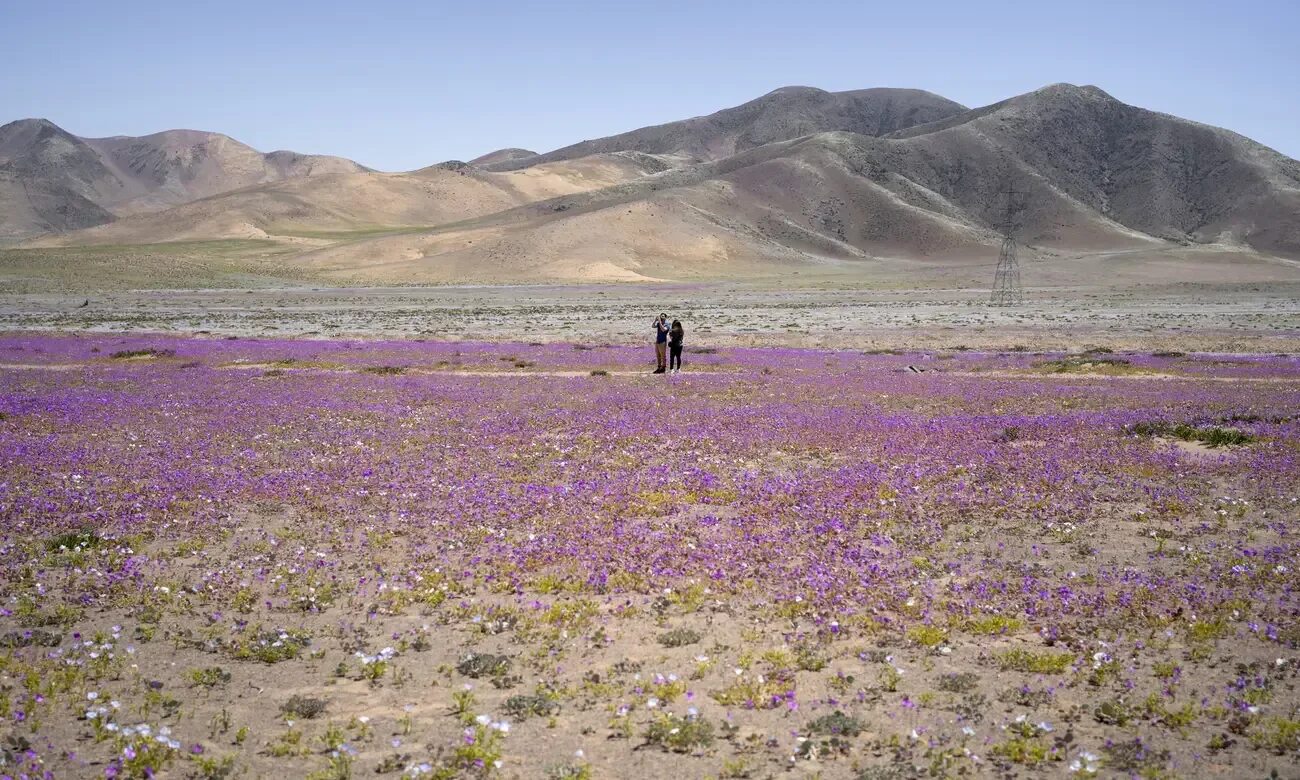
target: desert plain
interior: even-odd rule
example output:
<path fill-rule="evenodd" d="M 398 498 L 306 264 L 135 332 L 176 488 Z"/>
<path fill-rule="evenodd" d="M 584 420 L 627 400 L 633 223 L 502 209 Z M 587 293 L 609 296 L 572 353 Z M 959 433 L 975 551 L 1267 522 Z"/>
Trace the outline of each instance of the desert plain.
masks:
<path fill-rule="evenodd" d="M 0 511 L 5 516 L 0 676 L 6 767 L 32 777 L 625 777 L 1290 776 L 1297 745 L 1296 539 L 1300 388 L 1296 283 L 1287 264 L 1244 265 L 1243 278 L 1172 282 L 1148 275 L 1126 284 L 1030 283 L 1025 307 L 989 308 L 986 291 L 949 270 L 921 289 L 898 280 L 824 275 L 793 281 L 348 287 L 279 278 L 184 290 L 79 285 L 74 277 L 6 295 L 0 309 Z M 648 321 L 662 309 L 689 325 L 684 373 L 655 377 Z"/>
<path fill-rule="evenodd" d="M 258 151 L 219 134 L 177 129 L 142 137 L 83 138 L 39 118 L 0 126 L 0 529 L 0 778 L 620 778 L 1295 777 L 1300 747 L 1300 541 L 1300 163 L 1234 133 L 1124 104 L 1095 87 L 1057 84 L 975 110 L 921 90 L 782 88 L 738 107 L 542 153 L 512 148 L 402 173 L 380 173 L 343 158 Z M 686 326 L 683 372 L 654 375 L 651 318 L 663 311 Z M 1003 233 L 1017 235 L 1024 304 L 988 305 Z"/>

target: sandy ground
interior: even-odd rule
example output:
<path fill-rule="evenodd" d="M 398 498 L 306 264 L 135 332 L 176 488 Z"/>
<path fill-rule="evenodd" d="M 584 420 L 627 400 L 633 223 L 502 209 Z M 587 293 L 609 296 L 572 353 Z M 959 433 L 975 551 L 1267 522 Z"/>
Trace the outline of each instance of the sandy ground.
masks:
<path fill-rule="evenodd" d="M 1294 352 L 1300 332 L 1300 283 L 1141 286 L 1118 290 L 1082 287 L 1031 288 L 1024 307 L 990 308 L 984 289 L 874 289 L 829 283 L 782 290 L 736 283 L 358 288 L 287 287 L 232 290 L 164 290 L 108 292 L 99 294 L 12 294 L 0 297 L 0 329 L 162 332 L 199 332 L 239 336 L 388 337 L 545 342 L 633 343 L 648 336 L 648 323 L 660 310 L 686 323 L 692 345 L 762 345 L 861 348 L 996 348 L 1073 349 L 1099 345 L 1117 349 Z"/>

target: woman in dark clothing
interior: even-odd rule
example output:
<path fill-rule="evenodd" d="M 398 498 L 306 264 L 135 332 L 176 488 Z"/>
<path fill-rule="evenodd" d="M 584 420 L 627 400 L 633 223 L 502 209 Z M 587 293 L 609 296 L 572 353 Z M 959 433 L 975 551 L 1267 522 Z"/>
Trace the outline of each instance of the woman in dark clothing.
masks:
<path fill-rule="evenodd" d="M 669 331 L 670 369 L 671 373 L 676 373 L 680 371 L 684 336 L 684 329 L 679 320 L 674 320 Z"/>

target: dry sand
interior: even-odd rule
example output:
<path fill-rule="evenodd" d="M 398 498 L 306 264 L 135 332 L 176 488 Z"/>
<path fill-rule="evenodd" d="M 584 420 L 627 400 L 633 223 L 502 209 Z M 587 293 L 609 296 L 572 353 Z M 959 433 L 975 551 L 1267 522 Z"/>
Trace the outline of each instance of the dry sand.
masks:
<path fill-rule="evenodd" d="M 89 296 L 60 294 L 7 295 L 0 299 L 0 329 L 211 333 L 238 336 L 381 337 L 550 342 L 633 343 L 648 338 L 650 318 L 662 310 L 687 323 L 693 345 L 765 345 L 849 348 L 992 348 L 1075 349 L 1099 345 L 1117 349 L 1295 352 L 1300 334 L 1300 284 L 1178 285 L 1111 290 L 1082 288 L 1031 289 L 1027 305 L 1017 308 L 991 308 L 983 289 L 920 290 L 819 287 L 779 290 L 753 284 L 669 284 L 490 286 L 331 289 L 307 287 L 192 291 L 122 291 Z"/>

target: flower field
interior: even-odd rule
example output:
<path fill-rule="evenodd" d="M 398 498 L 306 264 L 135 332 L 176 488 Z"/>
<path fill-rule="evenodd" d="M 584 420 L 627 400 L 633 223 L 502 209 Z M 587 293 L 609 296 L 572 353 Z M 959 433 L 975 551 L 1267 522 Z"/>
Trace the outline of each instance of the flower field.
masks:
<path fill-rule="evenodd" d="M 0 777 L 425 777 L 430 778 L 1135 776 L 1152 778 L 1293 776 L 1300 751 L 1300 560 L 1300 359 L 1280 356 L 1015 352 L 898 354 L 782 349 L 688 350 L 683 375 L 650 377 L 648 347 L 13 335 L 0 338 Z"/>

